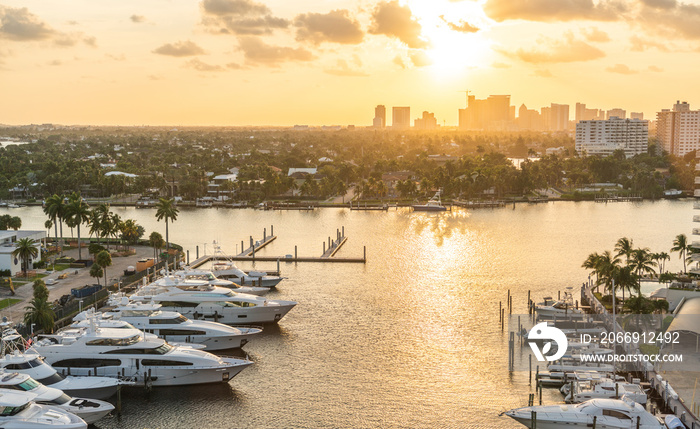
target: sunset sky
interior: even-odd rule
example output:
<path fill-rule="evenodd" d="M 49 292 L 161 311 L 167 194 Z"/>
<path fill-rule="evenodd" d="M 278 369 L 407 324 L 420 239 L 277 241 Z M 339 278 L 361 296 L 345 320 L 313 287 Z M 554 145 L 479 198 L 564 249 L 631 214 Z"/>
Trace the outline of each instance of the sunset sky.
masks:
<path fill-rule="evenodd" d="M 456 125 L 458 108 L 465 107 L 465 89 L 480 99 L 492 94 L 510 94 L 513 105 L 539 109 L 553 102 L 572 105 L 583 101 L 590 108 L 641 110 L 649 120 L 661 108 L 670 108 L 676 99 L 687 100 L 693 108 L 700 108 L 700 0 L 401 0 L 385 1 L 313 0 L 139 0 L 95 1 L 0 0 L 0 124 L 38 123 L 116 125 L 247 125 L 340 124 L 371 125 L 375 105 L 411 106 L 411 116 L 416 119 L 423 110 L 434 112 L 440 124 Z"/>

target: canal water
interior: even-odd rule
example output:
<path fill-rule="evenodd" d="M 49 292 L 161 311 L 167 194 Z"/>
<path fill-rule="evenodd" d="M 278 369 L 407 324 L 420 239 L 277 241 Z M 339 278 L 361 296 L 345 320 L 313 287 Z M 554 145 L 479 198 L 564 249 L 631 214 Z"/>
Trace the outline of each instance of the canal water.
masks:
<path fill-rule="evenodd" d="M 562 202 L 478 210 L 458 210 L 442 213 L 415 213 L 407 209 L 373 212 L 327 209 L 310 212 L 221 209 L 181 209 L 177 221 L 170 225 L 170 239 L 185 246 L 193 260 L 196 247 L 211 254 L 214 239 L 230 254 L 240 250 L 240 240 L 259 239 L 273 225 L 277 239 L 258 254 L 268 256 L 293 254 L 296 245 L 300 256 L 320 256 L 328 236 L 335 237 L 337 228 L 344 227 L 348 240 L 337 257 L 361 257 L 366 246 L 367 264 L 281 263 L 282 274 L 287 278 L 268 298 L 291 299 L 300 303 L 278 324 L 243 348 L 255 364 L 227 384 L 184 388 L 132 389 L 123 397 L 123 416 L 104 419 L 97 426 L 104 428 L 323 428 L 346 427 L 377 428 L 510 428 L 523 427 L 498 413 L 528 403 L 528 371 L 507 372 L 507 334 L 501 333 L 498 317 L 499 300 L 505 302 L 508 289 L 513 293 L 514 313 L 526 313 L 527 290 L 536 301 L 572 286 L 575 296 L 588 275 L 580 266 L 590 252 L 612 250 L 618 237 L 631 237 L 635 246 L 671 254 L 667 269 L 677 272 L 683 268 L 677 253 L 670 253 L 674 237 L 682 232 L 691 238 L 693 209 L 690 200 L 631 203 Z M 113 208 L 123 219 L 132 218 L 146 228 L 146 235 L 155 230 L 165 235 L 164 222 L 156 222 L 154 209 Z M 41 229 L 46 219 L 39 207 L 0 210 L 22 218 L 24 228 Z M 562 401 L 560 394 L 545 391 L 544 402 Z M 257 263 L 254 268 L 275 269 L 275 262 Z"/>

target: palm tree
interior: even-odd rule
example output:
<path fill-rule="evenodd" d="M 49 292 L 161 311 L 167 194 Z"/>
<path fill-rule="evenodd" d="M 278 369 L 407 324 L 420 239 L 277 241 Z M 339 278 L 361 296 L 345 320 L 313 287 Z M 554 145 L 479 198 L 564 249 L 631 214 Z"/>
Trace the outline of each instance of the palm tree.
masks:
<path fill-rule="evenodd" d="M 158 203 L 156 205 L 157 210 L 156 214 L 157 222 L 165 218 L 166 230 L 166 249 L 169 249 L 169 235 L 168 224 L 169 220 L 176 221 L 179 210 L 175 207 L 174 203 L 174 199 L 170 199 L 160 198 Z"/>
<path fill-rule="evenodd" d="M 637 276 L 634 272 L 632 265 L 622 266 L 616 265 L 612 271 L 612 278 L 614 281 L 615 289 L 618 289 L 622 291 L 622 302 L 625 302 L 625 291 L 631 292 L 636 291 L 639 295 L 640 293 Z"/>
<path fill-rule="evenodd" d="M 615 249 L 616 253 L 617 251 L 617 256 L 625 256 L 626 259 L 626 263 L 629 263 L 630 258 L 633 251 L 633 244 L 632 240 L 626 237 L 622 237 L 616 242 Z"/>
<path fill-rule="evenodd" d="M 26 238 L 20 238 L 15 244 L 15 249 L 11 252 L 12 257 L 18 258 L 21 262 L 23 274 L 26 278 L 28 267 L 28 262 L 32 259 L 38 257 L 39 251 L 35 245 L 34 239 Z"/>
<path fill-rule="evenodd" d="M 638 286 L 641 291 L 641 276 L 646 273 L 655 274 L 654 266 L 658 264 L 653 260 L 653 255 L 650 253 L 648 248 L 640 248 L 632 251 L 632 256 L 630 260 L 630 265 L 636 273 L 639 282 Z"/>
<path fill-rule="evenodd" d="M 610 251 L 606 251 L 598 256 L 595 267 L 597 278 L 597 285 L 604 285 L 604 290 L 613 293 L 613 283 L 615 272 L 620 266 L 620 262 L 617 256 L 613 256 Z"/>
<path fill-rule="evenodd" d="M 601 255 L 596 252 L 589 254 L 589 255 L 582 265 L 582 267 L 587 269 L 592 270 L 595 272 L 596 276 L 598 276 L 597 268 Z"/>
<path fill-rule="evenodd" d="M 686 266 L 686 254 L 690 246 L 687 240 L 687 236 L 684 234 L 680 234 L 676 236 L 673 242 L 673 247 L 671 248 L 671 252 L 679 252 L 679 256 L 683 261 L 684 271 L 684 275 L 687 271 Z"/>
<path fill-rule="evenodd" d="M 34 324 L 47 333 L 53 332 L 54 322 L 55 315 L 51 305 L 48 300 L 35 297 L 29 303 L 30 305 L 25 307 L 24 323 L 28 326 Z"/>
<path fill-rule="evenodd" d="M 160 233 L 154 231 L 150 234 L 149 239 L 149 245 L 154 248 L 154 258 L 158 263 L 157 251 L 159 251 L 164 245 L 165 244 L 162 236 Z"/>
<path fill-rule="evenodd" d="M 54 224 L 56 241 L 59 245 L 61 256 L 63 255 L 63 249 L 61 244 L 58 240 L 58 227 L 60 223 L 61 236 L 62 238 L 62 228 L 65 212 L 64 195 L 59 196 L 55 193 L 52 197 L 47 198 L 43 210 L 46 215 L 47 214 Z"/>
<path fill-rule="evenodd" d="M 665 261 L 670 260 L 670 256 L 665 252 L 659 252 L 658 255 L 660 264 L 659 267 L 659 272 L 661 273 L 665 272 Z"/>
<path fill-rule="evenodd" d="M 80 225 L 84 222 L 88 222 L 90 213 L 89 206 L 79 194 L 73 193 L 69 198 L 68 204 L 66 208 L 68 216 L 67 216 L 77 228 L 79 257 L 78 260 L 82 260 L 82 249 L 81 242 Z"/>
<path fill-rule="evenodd" d="M 107 285 L 107 276 L 106 267 L 111 266 L 112 264 L 112 260 L 111 256 L 109 252 L 105 250 L 98 252 L 95 258 L 95 264 L 101 268 L 104 272 L 105 282 L 105 288 Z"/>

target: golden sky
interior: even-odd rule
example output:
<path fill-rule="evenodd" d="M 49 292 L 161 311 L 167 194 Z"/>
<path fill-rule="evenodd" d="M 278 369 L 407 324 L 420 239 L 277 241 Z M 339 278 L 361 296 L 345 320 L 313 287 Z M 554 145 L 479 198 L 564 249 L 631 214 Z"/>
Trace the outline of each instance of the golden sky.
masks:
<path fill-rule="evenodd" d="M 700 109 L 700 85 L 696 84 L 700 59 L 700 0 L 266 0 L 135 0 L 101 1 L 0 0 L 0 124 L 39 123 L 117 125 L 244 125 L 340 124 L 371 125 L 375 105 L 411 106 L 411 117 L 418 118 L 423 110 L 434 112 L 440 124 L 456 125 L 457 109 L 465 106 L 465 89 L 480 99 L 492 94 L 510 94 L 513 105 L 538 109 L 553 102 L 572 105 L 581 101 L 591 108 L 643 111 L 646 119 L 680 99 Z"/>

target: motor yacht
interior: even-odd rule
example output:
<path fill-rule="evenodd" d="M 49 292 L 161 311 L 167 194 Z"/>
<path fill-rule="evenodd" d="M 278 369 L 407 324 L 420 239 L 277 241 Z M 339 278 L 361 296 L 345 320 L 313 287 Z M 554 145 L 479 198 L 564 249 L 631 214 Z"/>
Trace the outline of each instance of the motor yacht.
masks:
<path fill-rule="evenodd" d="M 608 399 L 592 399 L 577 405 L 555 405 L 524 407 L 511 410 L 504 413 L 525 426 L 531 428 L 535 426 L 539 429 L 588 428 L 594 427 L 611 429 L 618 428 L 663 429 L 663 425 L 659 420 L 640 405 L 632 400 L 626 398 L 622 400 Z"/>
<path fill-rule="evenodd" d="M 149 302 L 161 304 L 162 311 L 173 311 L 195 320 L 209 320 L 226 324 L 252 324 L 275 323 L 284 317 L 297 303 L 293 301 L 269 300 L 258 296 L 234 293 L 231 289 L 208 285 L 198 281 L 183 280 L 177 277 L 168 276 L 160 279 L 139 289 L 128 298 L 135 302 Z"/>
<path fill-rule="evenodd" d="M 2 342 L 2 353 L 0 357 L 0 369 L 29 375 L 34 379 L 45 385 L 58 389 L 71 396 L 103 400 L 115 395 L 120 385 L 127 385 L 134 384 L 127 381 L 122 381 L 107 377 L 87 377 L 65 376 L 57 372 L 53 367 L 46 363 L 40 355 L 32 348 L 25 350 L 26 344 L 20 335 L 14 330 L 7 329 L 3 331 Z"/>
<path fill-rule="evenodd" d="M 275 287 L 285 278 L 278 276 L 271 276 L 264 272 L 251 271 L 247 273 L 242 270 L 232 261 L 220 261 L 213 264 L 212 267 L 213 272 L 217 277 L 230 280 L 233 282 L 238 284 L 243 287 L 248 285 L 258 287 L 262 287 L 270 289 Z"/>
<path fill-rule="evenodd" d="M 538 317 L 553 318 L 553 317 L 560 318 L 575 318 L 584 317 L 585 315 L 583 310 L 575 307 L 572 296 L 569 292 L 565 292 L 563 299 L 555 301 L 545 300 L 545 302 L 537 304 L 535 308 Z"/>
<path fill-rule="evenodd" d="M 126 322 L 130 325 L 146 333 L 153 334 L 171 343 L 199 344 L 205 346 L 207 351 L 239 348 L 246 344 L 254 336 L 261 333 L 263 329 L 251 327 L 234 327 L 220 323 L 202 320 L 191 320 L 177 312 L 163 311 L 160 304 L 131 302 L 126 297 L 119 299 L 119 303 L 109 308 L 102 314 L 102 318 Z M 82 312 L 73 319 L 85 326 L 89 312 Z"/>
<path fill-rule="evenodd" d="M 74 398 L 66 394 L 61 390 L 43 385 L 26 374 L 22 374 L 15 372 L 0 374 L 0 389 L 5 389 L 29 392 L 36 395 L 35 402 L 39 404 L 49 405 L 57 407 L 69 412 L 83 419 L 86 423 L 90 424 L 94 423 L 111 412 L 115 408 L 111 403 L 92 399 Z"/>
<path fill-rule="evenodd" d="M 69 328 L 53 334 L 41 335 L 33 347 L 55 368 L 64 369 L 70 374 L 93 376 L 97 375 L 116 378 L 126 378 L 137 383 L 142 382 L 150 383 L 154 386 L 203 384 L 204 383 L 227 382 L 245 368 L 253 363 L 246 359 L 220 357 L 204 351 L 174 346 L 159 338 L 146 337 L 142 332 L 136 329 L 97 328 L 97 321 L 92 319 L 91 327 Z"/>
<path fill-rule="evenodd" d="M 41 404 L 34 402 L 37 396 L 32 393 L 23 391 L 4 389 L 0 389 L 0 427 L 4 429 L 38 429 L 42 428 L 81 429 L 87 428 L 87 423 L 79 417 L 60 408 Z"/>
<path fill-rule="evenodd" d="M 420 204 L 412 205 L 414 211 L 446 211 L 446 207 L 442 205 L 440 197 L 440 191 L 438 191 L 429 201 L 424 204 Z"/>
<path fill-rule="evenodd" d="M 172 275 L 187 280 L 195 280 L 203 282 L 210 285 L 228 288 L 232 289 L 234 292 L 260 296 L 270 291 L 270 287 L 255 286 L 242 286 L 229 280 L 217 278 L 212 271 L 191 269 L 186 267 L 184 269 L 172 273 Z"/>
<path fill-rule="evenodd" d="M 624 396 L 644 406 L 648 400 L 647 395 L 639 385 L 621 381 L 616 382 L 607 378 L 601 378 L 601 379 L 584 383 L 573 383 L 574 389 L 572 400 L 571 393 L 567 394 L 565 399 L 569 402 L 577 403 L 596 398 L 618 399 Z"/>

